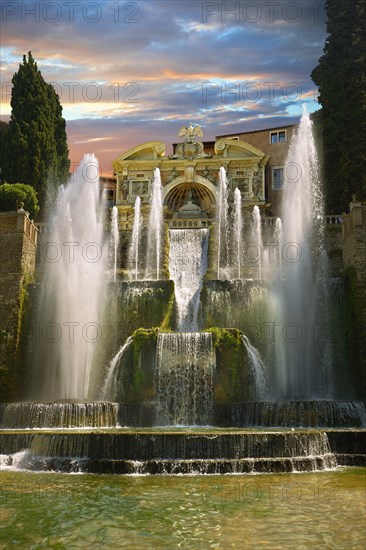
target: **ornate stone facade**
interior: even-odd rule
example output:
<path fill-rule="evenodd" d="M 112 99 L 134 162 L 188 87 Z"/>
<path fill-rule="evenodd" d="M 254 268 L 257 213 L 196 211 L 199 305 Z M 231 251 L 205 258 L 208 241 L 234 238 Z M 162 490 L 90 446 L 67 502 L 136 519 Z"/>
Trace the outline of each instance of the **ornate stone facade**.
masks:
<path fill-rule="evenodd" d="M 235 188 L 239 187 L 242 197 L 243 207 L 252 208 L 256 204 L 262 208 L 266 207 L 265 186 L 265 168 L 269 157 L 262 151 L 246 142 L 222 138 L 217 140 L 209 152 L 204 142 L 198 141 L 197 137 L 202 137 L 203 133 L 200 126 L 181 127 L 179 134 L 185 140 L 176 145 L 172 155 L 165 155 L 165 143 L 156 141 L 144 143 L 127 151 L 116 159 L 113 164 L 117 180 L 116 203 L 119 209 L 121 229 L 130 229 L 133 219 L 133 206 L 138 195 L 141 199 L 143 218 L 147 220 L 154 170 L 160 168 L 163 187 L 164 217 L 169 222 L 190 196 L 210 220 L 215 216 L 220 168 L 224 166 L 229 180 L 230 198 L 232 201 Z"/>

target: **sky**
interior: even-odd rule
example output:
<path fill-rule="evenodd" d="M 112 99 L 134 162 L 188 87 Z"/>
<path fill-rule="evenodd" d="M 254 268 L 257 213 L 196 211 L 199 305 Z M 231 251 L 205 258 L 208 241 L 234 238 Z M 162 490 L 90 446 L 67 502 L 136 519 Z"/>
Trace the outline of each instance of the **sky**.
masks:
<path fill-rule="evenodd" d="M 87 0 L 33 1 L 2 0 L 1 69 L 1 119 L 10 120 L 11 77 L 17 70 L 24 54 L 31 50 L 46 81 L 52 83 L 60 97 L 66 123 L 71 162 L 74 167 L 85 153 L 95 153 L 99 160 L 102 176 L 111 174 L 113 161 L 126 150 L 141 143 L 154 140 L 166 142 L 167 154 L 171 151 L 171 143 L 179 141 L 178 132 L 181 126 L 190 122 L 201 125 L 205 140 L 213 140 L 215 136 L 291 124 L 298 120 L 305 102 L 310 113 L 318 109 L 317 90 L 309 75 L 322 54 L 326 35 L 326 16 L 324 12 L 324 0 L 203 2 L 195 0 L 162 0 L 104 1 L 92 2 Z"/>

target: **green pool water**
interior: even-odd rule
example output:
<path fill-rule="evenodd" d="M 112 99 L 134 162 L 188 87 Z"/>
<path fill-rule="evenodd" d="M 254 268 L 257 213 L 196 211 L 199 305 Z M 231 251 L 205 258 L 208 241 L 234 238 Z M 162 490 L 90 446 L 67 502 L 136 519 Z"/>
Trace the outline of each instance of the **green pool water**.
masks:
<path fill-rule="evenodd" d="M 111 476 L 4 471 L 0 473 L 0 548 L 41 549 L 188 549 L 278 549 L 366 549 L 366 519 L 365 514 L 366 492 L 366 468 L 349 468 L 315 473 L 233 476 Z"/>

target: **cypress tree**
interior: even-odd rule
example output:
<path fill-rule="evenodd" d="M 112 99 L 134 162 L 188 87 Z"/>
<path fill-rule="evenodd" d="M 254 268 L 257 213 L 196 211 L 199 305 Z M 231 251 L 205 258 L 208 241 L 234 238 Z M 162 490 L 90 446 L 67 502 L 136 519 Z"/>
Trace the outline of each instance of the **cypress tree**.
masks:
<path fill-rule="evenodd" d="M 319 101 L 322 106 L 320 113 L 323 130 L 325 182 L 327 212 L 338 213 L 344 211 L 354 192 L 359 199 L 366 200 L 366 27 L 366 0 L 355 0 L 345 2 L 344 0 L 327 0 L 326 5 L 328 19 L 327 26 L 328 36 L 325 44 L 324 55 L 320 58 L 318 66 L 312 72 L 312 79 L 319 87 Z"/>
<path fill-rule="evenodd" d="M 5 177 L 4 179 L 5 174 L 4 169 L 6 161 L 6 147 L 7 137 L 9 125 L 7 122 L 1 121 L 0 122 L 0 182 L 5 182 Z"/>
<path fill-rule="evenodd" d="M 53 200 L 59 185 L 67 180 L 69 166 L 67 140 L 65 126 L 65 121 L 62 117 L 62 108 L 57 94 L 52 86 L 45 82 L 30 51 L 27 57 L 23 55 L 23 62 L 19 67 L 18 72 L 14 74 L 12 81 L 13 85 L 11 101 L 12 112 L 6 139 L 6 143 L 3 176 L 8 182 L 16 182 L 20 181 L 32 185 L 37 192 L 41 206 L 45 205 L 46 199 Z"/>

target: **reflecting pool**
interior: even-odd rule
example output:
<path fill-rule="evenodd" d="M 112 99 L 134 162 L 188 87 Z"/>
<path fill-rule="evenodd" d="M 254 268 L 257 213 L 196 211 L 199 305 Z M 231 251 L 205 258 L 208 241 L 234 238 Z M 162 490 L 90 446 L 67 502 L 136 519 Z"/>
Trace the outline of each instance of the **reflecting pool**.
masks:
<path fill-rule="evenodd" d="M 325 472 L 271 475 L 223 476 L 117 476 L 78 474 L 36 473 L 3 470 L 0 474 L 0 548 L 43 549 L 172 549 L 176 548 L 193 549 L 255 549 L 260 548 L 277 549 L 362 549 L 366 547 L 365 524 L 366 468 L 343 468 Z"/>

